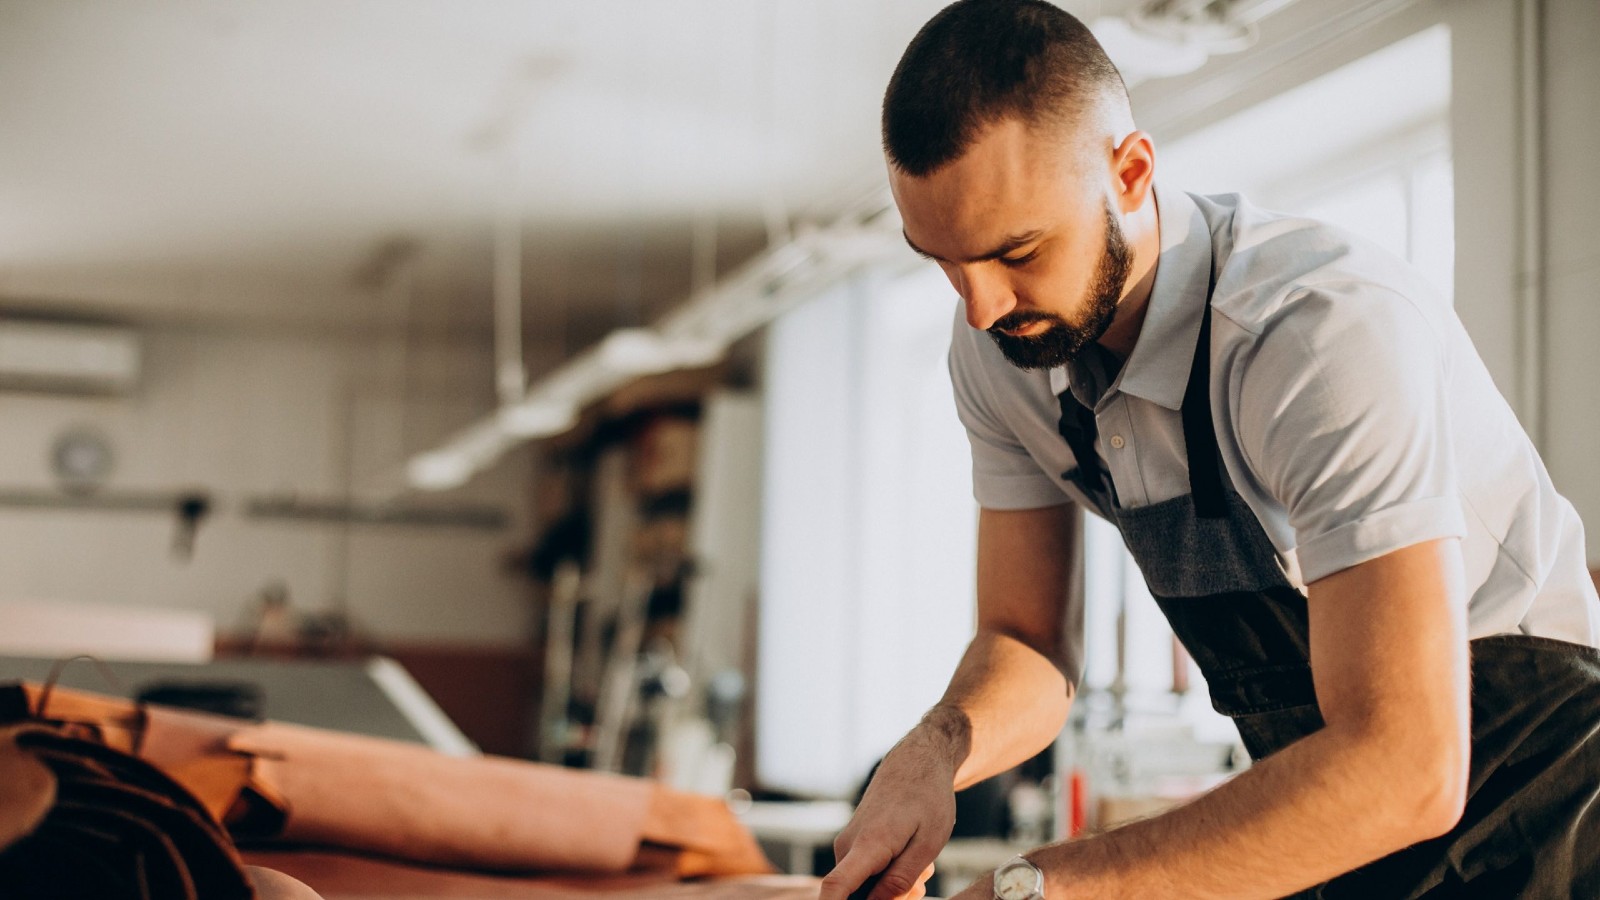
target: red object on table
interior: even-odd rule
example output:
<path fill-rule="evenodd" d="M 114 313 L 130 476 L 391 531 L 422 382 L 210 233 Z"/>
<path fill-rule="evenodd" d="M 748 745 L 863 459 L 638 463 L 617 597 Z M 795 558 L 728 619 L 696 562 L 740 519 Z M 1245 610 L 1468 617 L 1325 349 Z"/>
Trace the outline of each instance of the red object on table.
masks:
<path fill-rule="evenodd" d="M 1087 828 L 1087 781 L 1083 768 L 1073 767 L 1069 779 L 1068 804 L 1068 838 L 1074 838 L 1081 836 Z"/>

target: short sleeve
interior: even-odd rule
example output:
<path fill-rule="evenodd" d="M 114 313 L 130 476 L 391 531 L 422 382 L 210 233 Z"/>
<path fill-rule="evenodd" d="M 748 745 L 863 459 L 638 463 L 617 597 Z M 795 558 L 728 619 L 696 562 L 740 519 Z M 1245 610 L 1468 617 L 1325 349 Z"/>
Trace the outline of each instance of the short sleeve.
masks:
<path fill-rule="evenodd" d="M 1249 464 L 1268 493 L 1284 507 L 1295 536 L 1301 573 L 1307 583 L 1415 543 L 1466 534 L 1447 418 L 1448 359 L 1443 342 L 1420 309 L 1407 298 L 1371 284 L 1321 285 L 1290 299 L 1262 331 L 1238 384 L 1237 438 Z"/>
<path fill-rule="evenodd" d="M 1045 472 L 1006 423 L 1002 403 L 984 366 L 993 363 L 984 361 L 978 341 L 987 337 L 968 326 L 958 312 L 954 329 L 948 363 L 958 416 L 966 431 L 971 448 L 974 496 L 981 507 L 998 510 L 1030 509 L 1062 504 L 1067 499 L 1050 474 Z"/>

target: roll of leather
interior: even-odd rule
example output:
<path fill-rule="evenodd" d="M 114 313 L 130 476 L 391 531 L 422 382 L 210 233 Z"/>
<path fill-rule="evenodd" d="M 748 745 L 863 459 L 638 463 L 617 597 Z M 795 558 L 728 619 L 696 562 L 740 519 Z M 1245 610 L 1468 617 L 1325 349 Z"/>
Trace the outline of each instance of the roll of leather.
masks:
<path fill-rule="evenodd" d="M 0 851 L 0 896 L 47 900 L 90 897 L 116 900 L 158 897 L 176 900 L 248 900 L 255 896 L 242 863 L 222 827 L 190 793 L 158 769 L 119 750 L 47 727 L 27 724 L 0 728 Z"/>
<path fill-rule="evenodd" d="M 612 872 L 627 871 L 637 856 L 655 786 L 643 780 L 490 757 L 470 758 L 449 757 L 422 746 L 272 722 L 240 730 L 228 739 L 228 747 L 256 760 L 255 782 L 284 804 L 286 817 L 278 838 L 294 843 L 359 850 L 406 860 L 477 869 Z"/>

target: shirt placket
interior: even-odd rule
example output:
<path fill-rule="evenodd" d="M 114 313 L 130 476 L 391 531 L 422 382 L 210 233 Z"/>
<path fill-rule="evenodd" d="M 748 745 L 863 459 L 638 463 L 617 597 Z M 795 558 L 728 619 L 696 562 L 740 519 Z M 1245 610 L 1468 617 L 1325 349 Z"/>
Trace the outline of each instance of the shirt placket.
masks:
<path fill-rule="evenodd" d="M 1123 509 L 1148 505 L 1148 494 L 1137 458 L 1132 419 L 1125 397 L 1118 392 L 1103 400 L 1096 412 L 1097 434 L 1096 449 L 1114 482 L 1119 503 Z"/>

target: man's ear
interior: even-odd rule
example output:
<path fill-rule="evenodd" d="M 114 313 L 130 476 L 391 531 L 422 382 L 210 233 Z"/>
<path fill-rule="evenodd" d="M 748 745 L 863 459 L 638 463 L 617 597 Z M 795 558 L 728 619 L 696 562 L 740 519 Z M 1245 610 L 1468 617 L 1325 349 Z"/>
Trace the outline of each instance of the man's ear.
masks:
<path fill-rule="evenodd" d="M 1118 204 L 1122 213 L 1129 214 L 1143 207 L 1149 197 L 1153 183 L 1155 159 L 1153 141 L 1146 132 L 1135 130 L 1127 135 L 1112 151 L 1112 169 Z"/>

